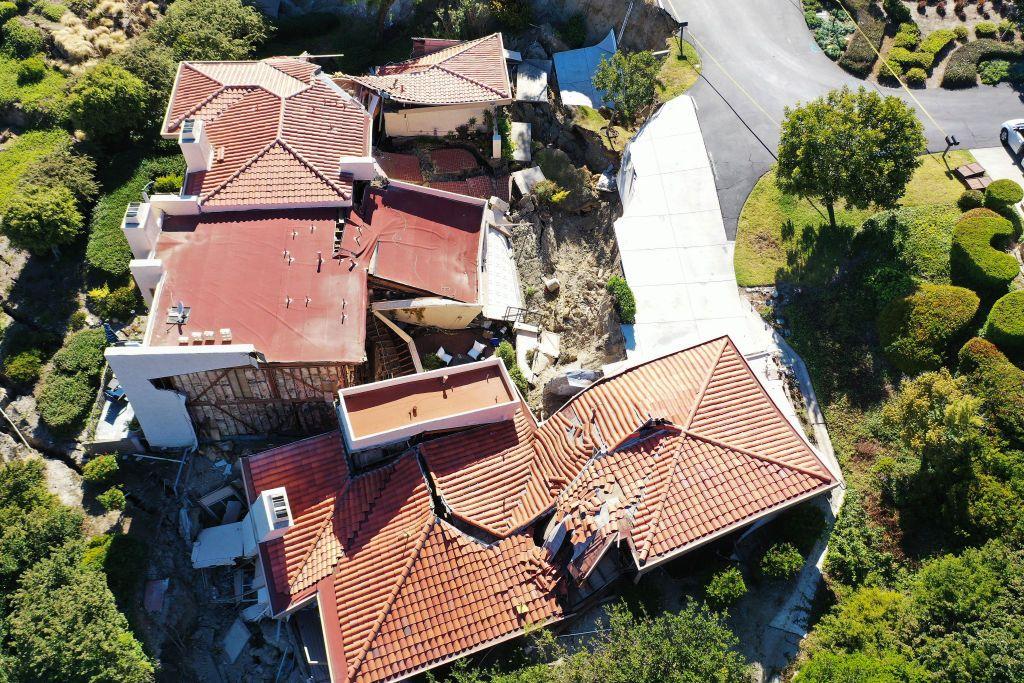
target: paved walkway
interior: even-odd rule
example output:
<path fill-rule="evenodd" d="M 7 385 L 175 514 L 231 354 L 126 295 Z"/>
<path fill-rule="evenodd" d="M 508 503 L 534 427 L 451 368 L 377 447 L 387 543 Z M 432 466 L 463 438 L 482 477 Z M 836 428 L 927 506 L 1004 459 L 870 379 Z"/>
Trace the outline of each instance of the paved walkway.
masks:
<path fill-rule="evenodd" d="M 986 170 L 989 176 L 995 180 L 1010 179 L 1024 186 L 1024 173 L 1019 163 L 1012 156 L 1007 148 L 1001 146 L 975 149 L 970 150 L 974 157 Z"/>

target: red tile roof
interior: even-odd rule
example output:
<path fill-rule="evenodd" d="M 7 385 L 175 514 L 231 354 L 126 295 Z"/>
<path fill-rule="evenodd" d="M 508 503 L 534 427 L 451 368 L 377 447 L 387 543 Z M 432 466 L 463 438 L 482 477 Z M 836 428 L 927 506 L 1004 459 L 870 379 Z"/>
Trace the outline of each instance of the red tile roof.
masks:
<path fill-rule="evenodd" d="M 579 552 L 567 570 L 580 581 L 610 547 L 623 542 L 643 569 L 769 512 L 833 488 L 838 482 L 772 402 L 731 341 L 723 337 L 631 368 L 584 391 L 539 426 L 524 406 L 514 420 L 437 438 L 377 469 L 355 476 L 347 471 L 339 435 L 326 435 L 251 457 L 243 464 L 250 500 L 261 490 L 284 485 L 292 502 L 295 524 L 283 537 L 260 546 L 277 614 L 316 593 L 326 627 L 334 680 L 373 682 L 407 676 L 521 632 L 527 623 L 542 623 L 562 617 L 565 573 L 533 542 L 530 523 L 552 508 Z M 488 546 L 436 517 L 422 466 L 455 517 L 498 538 Z"/>
<path fill-rule="evenodd" d="M 472 153 L 462 148 L 441 148 L 432 150 L 429 153 L 434 172 L 440 174 L 456 174 L 480 168 L 480 164 Z"/>
<path fill-rule="evenodd" d="M 416 183 L 422 183 L 424 179 L 421 171 L 419 157 L 415 154 L 408 154 L 385 152 L 377 155 L 376 160 L 386 175 L 392 179 Z"/>
<path fill-rule="evenodd" d="M 154 301 L 147 343 L 156 346 L 179 345 L 179 337 L 209 330 L 218 334 L 223 327 L 232 330 L 231 344 L 253 344 L 269 361 L 362 363 L 365 357 L 366 274 L 362 269 L 349 269 L 347 262 L 332 258 L 338 209 L 294 209 L 288 210 L 208 213 L 197 216 L 166 216 L 154 255 L 161 260 L 164 273 L 158 295 Z M 165 325 L 166 311 L 180 301 L 192 311 L 184 326 Z"/>
<path fill-rule="evenodd" d="M 386 92 L 392 100 L 406 104 L 435 105 L 511 100 L 511 88 L 501 34 L 496 33 L 479 39 L 448 45 L 441 43 L 415 45 L 415 56 L 408 60 L 379 67 L 373 75 L 346 77 L 372 90 Z"/>
<path fill-rule="evenodd" d="M 370 117 L 361 105 L 321 73 L 318 66 L 297 58 L 276 58 L 255 62 L 181 62 L 163 125 L 164 136 L 174 135 L 185 118 L 203 119 L 214 154 L 210 170 L 189 175 L 186 191 L 200 196 L 200 203 L 209 207 L 282 206 L 293 204 L 346 204 L 351 200 L 352 177 L 343 171 L 340 161 L 343 156 L 370 156 Z"/>

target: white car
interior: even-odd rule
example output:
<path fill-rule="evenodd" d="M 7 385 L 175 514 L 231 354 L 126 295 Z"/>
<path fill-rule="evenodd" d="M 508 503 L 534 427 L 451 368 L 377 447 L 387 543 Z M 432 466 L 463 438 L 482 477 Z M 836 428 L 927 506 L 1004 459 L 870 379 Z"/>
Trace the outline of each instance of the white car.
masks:
<path fill-rule="evenodd" d="M 1000 139 L 1002 143 L 1008 145 L 1011 151 L 1016 154 L 1021 154 L 1024 149 L 1024 119 L 1016 119 L 1003 122 L 1000 133 Z"/>

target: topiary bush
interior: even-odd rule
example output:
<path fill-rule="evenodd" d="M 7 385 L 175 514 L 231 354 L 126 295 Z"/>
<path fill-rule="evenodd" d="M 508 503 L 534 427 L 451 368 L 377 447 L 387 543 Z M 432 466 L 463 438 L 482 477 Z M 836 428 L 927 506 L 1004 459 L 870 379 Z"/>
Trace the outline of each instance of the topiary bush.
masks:
<path fill-rule="evenodd" d="M 985 294 L 1003 293 L 1019 271 L 1019 265 L 1014 257 L 998 248 L 994 244 L 1002 244 L 1011 239 L 1014 233 L 1014 228 L 1011 222 L 986 209 L 976 209 L 964 215 L 954 229 L 950 260 L 952 277 L 955 282 L 964 283 Z"/>
<path fill-rule="evenodd" d="M 37 349 L 30 349 L 13 354 L 3 360 L 2 374 L 13 383 L 20 385 L 32 385 L 38 380 L 43 363 L 43 353 Z"/>
<path fill-rule="evenodd" d="M 965 212 L 973 209 L 982 207 L 984 203 L 985 197 L 984 193 L 979 190 L 968 189 L 963 192 L 957 201 L 957 205 L 960 210 Z"/>
<path fill-rule="evenodd" d="M 950 56 L 946 66 L 941 85 L 945 88 L 953 89 L 971 87 L 977 85 L 979 61 L 992 59 L 1003 59 L 1014 60 L 1020 58 L 1024 53 L 1019 45 L 1009 44 L 990 39 L 982 39 L 962 45 L 955 50 Z"/>
<path fill-rule="evenodd" d="M 904 78 L 908 84 L 918 86 L 925 84 L 927 77 L 927 73 L 923 68 L 915 67 L 908 70 L 905 74 Z"/>
<path fill-rule="evenodd" d="M 989 38 L 993 38 L 997 35 L 998 31 L 997 25 L 991 22 L 983 21 L 975 25 L 975 35 L 978 39 Z"/>
<path fill-rule="evenodd" d="M 892 301 L 883 308 L 878 320 L 878 329 L 881 343 L 886 356 L 895 367 L 908 374 L 937 369 L 944 364 L 950 345 L 963 336 L 977 313 L 980 303 L 979 296 L 969 289 L 947 285 L 925 285 L 912 294 Z"/>
<path fill-rule="evenodd" d="M 100 329 L 93 330 L 83 330 L 70 335 L 61 349 L 54 355 L 53 362 L 55 369 L 64 374 L 81 374 L 89 378 L 98 377 L 103 367 L 106 342 L 105 333 Z"/>
<path fill-rule="evenodd" d="M 87 462 L 83 468 L 83 479 L 87 482 L 94 484 L 103 484 L 112 480 L 118 471 L 119 467 L 116 455 L 112 454 L 102 454 L 94 457 Z"/>
<path fill-rule="evenodd" d="M 5 22 L 0 29 L 0 43 L 4 52 L 11 56 L 18 58 L 26 58 L 38 53 L 42 50 L 44 43 L 44 35 L 40 29 L 18 17 L 12 17 Z"/>
<path fill-rule="evenodd" d="M 861 31 L 855 32 L 845 52 L 838 62 L 839 66 L 852 74 L 863 78 L 870 74 L 877 59 L 876 50 L 881 46 L 885 31 L 885 23 L 874 16 L 870 12 L 858 13 L 854 17 L 860 26 Z"/>
<path fill-rule="evenodd" d="M 992 342 L 1004 352 L 1014 354 L 1024 352 L 1024 291 L 1015 291 L 1007 294 L 997 300 L 988 314 L 983 333 L 984 337 Z"/>
<path fill-rule="evenodd" d="M 706 600 L 714 607 L 720 609 L 731 606 L 746 594 L 747 588 L 740 570 L 735 567 L 730 567 L 714 574 L 705 587 Z"/>
<path fill-rule="evenodd" d="M 4 24 L 10 19 L 14 17 L 18 14 L 18 7 L 14 2 L 4 1 L 0 3 L 0 25 Z"/>
<path fill-rule="evenodd" d="M 920 43 L 918 47 L 919 51 L 935 55 L 939 53 L 947 46 L 956 39 L 956 35 L 952 30 L 944 29 L 939 29 L 927 35 Z"/>
<path fill-rule="evenodd" d="M 763 574 L 770 579 L 783 580 L 791 578 L 801 571 L 804 563 L 804 558 L 796 547 L 790 543 L 778 543 L 771 546 L 763 555 L 760 562 L 760 569 Z"/>
<path fill-rule="evenodd" d="M 621 323 L 626 324 L 635 324 L 636 308 L 635 298 L 626 280 L 620 276 L 614 275 L 609 278 L 607 284 L 607 288 L 613 299 Z"/>
<path fill-rule="evenodd" d="M 888 60 L 899 64 L 906 69 L 916 67 L 927 70 L 931 68 L 935 57 L 932 53 L 916 51 L 912 52 L 904 48 L 892 48 L 889 52 L 887 58 Z"/>
<path fill-rule="evenodd" d="M 958 353 L 958 372 L 967 379 L 968 387 L 974 395 L 982 398 L 986 410 L 1002 433 L 1017 448 L 1024 447 L 1024 371 L 1016 366 L 990 341 L 977 337 L 968 341 Z"/>
<path fill-rule="evenodd" d="M 985 206 L 994 210 L 998 211 L 1018 203 L 1024 198 L 1024 190 L 1019 184 L 1012 180 L 1006 179 L 993 181 L 985 190 L 984 195 Z"/>
<path fill-rule="evenodd" d="M 82 374 L 68 375 L 53 371 L 45 380 L 37 401 L 37 406 L 42 422 L 58 434 L 69 434 L 77 429 L 90 410 L 95 396 L 95 391 L 90 382 L 88 377 Z"/>

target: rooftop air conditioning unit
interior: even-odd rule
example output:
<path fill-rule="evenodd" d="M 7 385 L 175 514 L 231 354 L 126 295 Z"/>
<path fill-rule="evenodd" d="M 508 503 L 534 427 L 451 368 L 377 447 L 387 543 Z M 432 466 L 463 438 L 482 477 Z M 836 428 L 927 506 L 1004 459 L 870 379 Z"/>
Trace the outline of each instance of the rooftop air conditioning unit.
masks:
<path fill-rule="evenodd" d="M 252 507 L 252 516 L 255 534 L 258 542 L 264 542 L 282 536 L 288 528 L 292 527 L 293 521 L 290 506 L 285 488 L 281 487 L 261 492 Z"/>
<path fill-rule="evenodd" d="M 137 226 L 139 223 L 139 216 L 141 209 L 141 204 L 138 202 L 132 202 L 128 204 L 124 218 L 125 225 Z"/>

